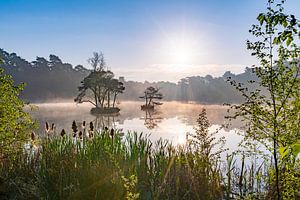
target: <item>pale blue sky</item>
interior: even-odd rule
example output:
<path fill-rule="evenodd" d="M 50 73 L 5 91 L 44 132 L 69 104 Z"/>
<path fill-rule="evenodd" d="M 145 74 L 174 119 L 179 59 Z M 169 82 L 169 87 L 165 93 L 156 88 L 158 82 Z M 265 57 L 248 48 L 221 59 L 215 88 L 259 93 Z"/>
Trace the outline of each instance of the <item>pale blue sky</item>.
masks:
<path fill-rule="evenodd" d="M 115 72 L 117 76 L 124 76 L 128 79 L 142 81 L 146 79 L 151 81 L 162 80 L 175 82 L 184 76 L 211 74 L 215 76 L 221 75 L 227 70 L 242 72 L 244 67 L 255 63 L 255 59 L 251 57 L 245 46 L 246 39 L 250 38 L 248 31 L 249 27 L 253 24 L 258 13 L 264 11 L 266 0 L 175 0 L 112 0 L 108 1 L 84 0 L 0 0 L 0 47 L 10 52 L 14 52 L 30 61 L 34 60 L 36 56 L 48 57 L 50 53 L 57 55 L 64 61 L 74 65 L 81 64 L 88 68 L 87 59 L 95 51 L 102 51 L 111 70 Z M 287 0 L 286 9 L 296 15 L 300 12 L 300 0 Z"/>

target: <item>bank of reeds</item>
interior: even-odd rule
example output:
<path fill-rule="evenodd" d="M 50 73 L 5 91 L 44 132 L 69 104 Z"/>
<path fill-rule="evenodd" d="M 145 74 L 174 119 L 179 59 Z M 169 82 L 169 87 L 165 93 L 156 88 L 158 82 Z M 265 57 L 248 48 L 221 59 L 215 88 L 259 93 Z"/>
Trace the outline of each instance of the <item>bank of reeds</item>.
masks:
<path fill-rule="evenodd" d="M 112 137 L 107 131 L 95 135 L 93 139 L 85 138 L 85 141 L 78 139 L 75 143 L 72 135 L 56 136 L 50 139 L 42 140 L 15 160 L 1 162 L 1 187 L 0 191 L 2 200 L 14 198 L 21 199 L 37 199 L 41 198 L 50 199 L 137 199 L 222 199 L 222 190 L 219 166 L 215 163 L 210 163 L 195 152 L 190 151 L 185 147 L 175 147 L 166 141 L 160 140 L 153 144 L 147 137 L 137 133 L 128 133 L 124 139 L 117 134 Z"/>
<path fill-rule="evenodd" d="M 271 166 L 263 162 L 259 163 L 254 160 L 247 165 L 244 156 L 238 160 L 241 164 L 235 164 L 236 158 L 232 155 L 227 157 L 227 163 L 222 163 L 219 158 L 211 151 L 212 146 L 216 144 L 213 135 L 207 135 L 206 128 L 196 130 L 196 136 L 191 135 L 186 144 L 181 146 L 174 146 L 167 141 L 162 140 L 152 143 L 147 136 L 135 132 L 129 133 L 122 137 L 116 132 L 106 129 L 101 133 L 85 131 L 81 135 L 72 133 L 68 134 L 65 133 L 45 139 L 32 141 L 29 148 L 16 159 L 0 161 L 0 199 L 173 199 L 267 199 L 272 197 L 272 187 L 269 173 Z"/>
<path fill-rule="evenodd" d="M 33 199 L 126 199 L 132 199 L 136 198 L 145 199 L 218 199 L 242 197 L 251 193 L 260 194 L 261 167 L 255 171 L 253 166 L 249 168 L 239 168 L 233 163 L 233 158 L 228 158 L 228 168 L 222 168 L 218 160 L 211 162 L 208 158 L 197 152 L 190 150 L 187 146 L 175 147 L 166 141 L 159 140 L 154 144 L 146 137 L 141 134 L 133 133 L 129 134 L 123 139 L 116 134 L 113 139 L 110 135 L 105 133 L 95 135 L 93 139 L 83 142 L 79 140 L 75 144 L 72 136 L 57 136 L 50 140 L 41 141 L 39 148 L 34 147 L 14 161 L 2 162 L 1 170 L 2 180 L 6 188 L 2 188 L 2 198 Z"/>

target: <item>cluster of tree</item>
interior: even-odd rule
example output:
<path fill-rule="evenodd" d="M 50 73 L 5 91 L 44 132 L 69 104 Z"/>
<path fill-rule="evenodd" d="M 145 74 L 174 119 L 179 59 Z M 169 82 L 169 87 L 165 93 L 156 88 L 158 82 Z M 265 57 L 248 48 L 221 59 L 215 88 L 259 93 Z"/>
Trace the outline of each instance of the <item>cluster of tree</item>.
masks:
<path fill-rule="evenodd" d="M 79 93 L 74 101 L 78 103 L 88 102 L 92 104 L 97 108 L 111 108 L 109 107 L 115 108 L 115 104 L 116 100 L 118 94 L 122 93 L 125 89 L 122 82 L 121 83 L 118 79 L 114 79 L 114 74 L 110 71 L 105 69 L 106 64 L 105 63 L 104 58 L 102 53 L 97 53 L 95 52 L 92 58 L 89 59 L 89 62 L 93 68 L 93 70 L 88 76 L 83 79 L 79 88 Z"/>
<path fill-rule="evenodd" d="M 164 94 L 164 99 L 167 100 L 188 101 L 192 101 L 210 104 L 222 104 L 226 102 L 233 103 L 238 103 L 243 101 L 243 98 L 236 89 L 231 86 L 227 81 L 228 77 L 240 83 L 246 85 L 250 87 L 256 87 L 253 85 L 249 85 L 248 80 L 258 81 L 256 75 L 252 73 L 252 68 L 246 68 L 244 73 L 239 74 L 235 75 L 229 71 L 225 72 L 223 76 L 215 78 L 210 75 L 204 77 L 198 76 L 193 76 L 181 79 L 178 83 L 166 82 L 163 81 L 159 82 L 152 83 L 145 81 L 144 83 L 131 81 L 125 81 L 124 84 L 126 88 L 126 92 L 120 97 L 123 99 L 135 100 L 137 96 L 139 96 L 144 93 L 145 88 L 152 87 L 156 88 L 160 88 L 160 92 Z"/>
<path fill-rule="evenodd" d="M 29 62 L 14 53 L 9 53 L 0 48 L 0 56 L 3 60 L 2 68 L 4 68 L 4 72 L 11 75 L 17 84 L 23 82 L 27 84 L 25 88 L 21 93 L 21 98 L 32 101 L 39 101 L 55 99 L 73 98 L 77 92 L 77 87 L 82 79 L 90 73 L 90 70 L 86 69 L 82 65 L 78 65 L 74 67 L 70 64 L 62 62 L 62 61 L 59 57 L 54 55 L 50 55 L 48 60 L 42 57 L 37 57 L 35 61 Z"/>
<path fill-rule="evenodd" d="M 21 97 L 33 102 L 38 101 L 57 99 L 73 99 L 77 94 L 77 87 L 86 76 L 94 76 L 98 73 L 89 74 L 95 70 L 95 63 L 100 63 L 104 69 L 105 63 L 100 54 L 92 56 L 94 58 L 89 60 L 93 70 L 89 70 L 80 65 L 74 67 L 70 64 L 62 62 L 60 58 L 54 55 L 50 55 L 48 60 L 39 56 L 31 63 L 13 53 L 8 53 L 0 48 L 0 55 L 3 59 L 4 63 L 3 67 L 6 73 L 12 75 L 16 83 L 24 82 L 28 83 L 21 95 Z M 145 89 L 149 87 L 160 88 L 160 92 L 164 94 L 164 100 L 193 101 L 210 104 L 235 103 L 242 102 L 243 98 L 235 89 L 229 85 L 226 78 L 230 77 L 240 83 L 247 83 L 247 80 L 255 80 L 258 78 L 252 73 L 250 68 L 246 68 L 245 72 L 237 75 L 227 72 L 221 77 L 213 77 L 209 75 L 204 77 L 198 76 L 193 76 L 181 79 L 178 83 L 166 82 L 163 81 L 151 83 L 146 81 L 144 82 L 127 81 L 119 79 L 119 82 L 123 82 L 126 91 L 120 95 L 120 100 L 139 100 L 140 95 L 144 93 Z"/>
<path fill-rule="evenodd" d="M 159 105 L 163 104 L 157 101 L 154 100 L 161 100 L 163 97 L 162 93 L 159 92 L 159 88 L 155 88 L 151 86 L 147 88 L 146 89 L 144 92 L 144 96 L 139 97 L 142 99 L 145 99 L 145 105 L 142 106 L 142 110 L 144 108 L 146 108 L 144 109 L 149 108 L 153 109 L 154 107 L 154 105 Z"/>

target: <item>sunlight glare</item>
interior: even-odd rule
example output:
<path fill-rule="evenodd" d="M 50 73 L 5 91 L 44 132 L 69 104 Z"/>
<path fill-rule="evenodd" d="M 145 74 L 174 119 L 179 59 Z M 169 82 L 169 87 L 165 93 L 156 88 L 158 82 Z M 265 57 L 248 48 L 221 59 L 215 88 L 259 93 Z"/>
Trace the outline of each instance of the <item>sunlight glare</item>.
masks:
<path fill-rule="evenodd" d="M 183 43 L 178 43 L 180 44 L 175 44 L 170 51 L 171 58 L 172 60 L 173 61 L 177 63 L 183 63 L 185 64 L 191 61 L 192 57 L 192 54 L 191 49 L 187 44 Z"/>
<path fill-rule="evenodd" d="M 186 138 L 185 137 L 181 137 L 183 136 L 181 135 L 177 137 L 176 140 L 176 144 L 179 145 L 184 145 L 186 142 Z"/>
<path fill-rule="evenodd" d="M 169 63 L 170 62 L 174 64 L 190 64 L 194 62 L 196 57 L 199 53 L 199 47 L 196 41 L 193 37 L 185 35 L 179 36 L 174 35 L 173 37 L 169 38 L 168 37 L 167 51 Z"/>

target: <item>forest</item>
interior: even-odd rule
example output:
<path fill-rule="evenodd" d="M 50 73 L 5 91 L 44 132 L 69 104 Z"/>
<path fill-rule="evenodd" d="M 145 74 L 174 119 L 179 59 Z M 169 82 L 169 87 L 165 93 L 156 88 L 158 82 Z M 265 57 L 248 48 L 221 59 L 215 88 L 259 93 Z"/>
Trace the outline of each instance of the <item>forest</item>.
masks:
<path fill-rule="evenodd" d="M 65 63 L 56 55 L 50 55 L 48 60 L 42 57 L 37 57 L 35 61 L 29 62 L 14 53 L 9 53 L 0 48 L 0 55 L 4 61 L 3 67 L 6 73 L 12 75 L 16 83 L 26 82 L 27 86 L 21 94 L 23 98 L 31 102 L 40 102 L 60 100 L 65 99 L 69 100 L 74 98 L 77 94 L 77 88 L 82 80 L 91 70 L 86 68 L 81 65 L 72 66 L 71 64 Z M 200 102 L 206 104 L 212 104 L 235 103 L 242 101 L 242 97 L 227 81 L 228 76 L 241 83 L 247 83 L 247 80 L 257 80 L 257 77 L 252 73 L 251 69 L 246 67 L 244 73 L 235 75 L 229 71 L 224 73 L 223 77 L 213 77 L 210 75 L 203 77 L 199 76 L 195 76 L 183 78 L 176 83 L 162 81 L 156 82 L 140 82 L 127 80 L 123 77 L 119 77 L 119 81 L 123 82 L 126 89 L 123 94 L 118 95 L 120 100 L 140 100 L 139 96 L 143 94 L 145 88 L 152 86 L 159 88 L 164 95 L 164 100 L 191 101 Z"/>

